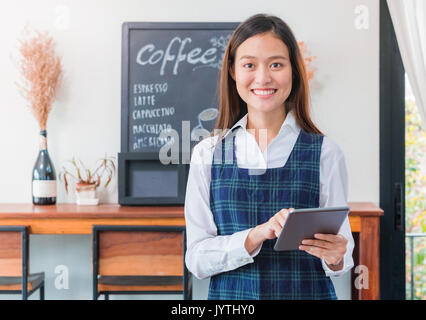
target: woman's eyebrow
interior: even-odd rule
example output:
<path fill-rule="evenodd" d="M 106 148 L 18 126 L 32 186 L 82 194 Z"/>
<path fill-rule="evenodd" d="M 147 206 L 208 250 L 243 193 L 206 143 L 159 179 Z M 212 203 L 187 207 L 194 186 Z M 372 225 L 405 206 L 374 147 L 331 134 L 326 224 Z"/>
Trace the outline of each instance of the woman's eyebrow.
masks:
<path fill-rule="evenodd" d="M 242 56 L 241 56 L 239 60 L 246 59 L 254 59 L 257 57 L 246 55 Z"/>
<path fill-rule="evenodd" d="M 288 60 L 288 58 L 284 56 L 280 55 L 274 55 L 276 56 L 272 56 L 268 57 L 268 60 L 279 59 Z M 245 59 L 256 59 L 256 57 L 255 56 L 245 55 L 240 57 L 240 60 Z"/>
<path fill-rule="evenodd" d="M 280 55 L 275 55 L 277 56 L 272 56 L 267 59 L 273 60 L 271 59 L 279 59 L 288 60 L 288 58 L 284 56 Z"/>

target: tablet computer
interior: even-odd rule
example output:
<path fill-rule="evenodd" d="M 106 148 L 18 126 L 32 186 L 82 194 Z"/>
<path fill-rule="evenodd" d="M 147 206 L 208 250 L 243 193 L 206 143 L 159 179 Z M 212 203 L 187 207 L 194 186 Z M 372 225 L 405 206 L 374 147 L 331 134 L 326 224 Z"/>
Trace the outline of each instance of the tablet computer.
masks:
<path fill-rule="evenodd" d="M 339 230 L 349 213 L 350 209 L 349 207 L 330 207 L 328 208 L 297 209 L 289 213 L 285 223 L 279 236 L 275 243 L 274 250 L 278 251 L 293 250 L 299 250 L 299 247 L 304 239 L 313 239 L 315 234 L 319 233 L 326 234 L 338 234 Z"/>

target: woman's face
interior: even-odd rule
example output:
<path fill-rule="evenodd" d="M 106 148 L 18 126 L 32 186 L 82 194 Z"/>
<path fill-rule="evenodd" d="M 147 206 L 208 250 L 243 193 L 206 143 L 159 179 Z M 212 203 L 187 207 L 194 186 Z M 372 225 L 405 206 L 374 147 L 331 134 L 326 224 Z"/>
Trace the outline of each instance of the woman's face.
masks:
<path fill-rule="evenodd" d="M 271 32 L 257 35 L 247 39 L 237 48 L 233 68 L 231 75 L 236 82 L 237 90 L 240 96 L 247 104 L 248 112 L 252 109 L 262 112 L 268 112 L 275 111 L 280 108 L 284 108 L 284 103 L 290 94 L 292 89 L 292 69 L 287 46 Z"/>

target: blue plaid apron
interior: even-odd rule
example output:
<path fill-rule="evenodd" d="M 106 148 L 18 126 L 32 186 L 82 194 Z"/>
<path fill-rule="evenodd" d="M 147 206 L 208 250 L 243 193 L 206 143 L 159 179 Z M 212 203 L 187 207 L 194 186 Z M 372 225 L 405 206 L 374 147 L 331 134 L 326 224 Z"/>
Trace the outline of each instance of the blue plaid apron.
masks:
<path fill-rule="evenodd" d="M 282 167 L 262 170 L 263 174 L 254 174 L 256 170 L 239 168 L 236 161 L 235 150 L 235 136 L 230 135 L 217 145 L 214 153 L 211 171 L 210 204 L 219 235 L 229 235 L 264 223 L 283 208 L 319 208 L 320 176 L 320 158 L 323 136 L 307 133 L 301 130 L 287 163 Z M 216 275 L 211 277 L 208 299 L 236 299 L 240 300 L 255 299 L 337 299 L 332 281 L 325 274 L 320 259 L 302 251 L 273 251 L 275 239 L 265 241 L 259 254 L 254 258 L 254 262 L 233 270 Z"/>

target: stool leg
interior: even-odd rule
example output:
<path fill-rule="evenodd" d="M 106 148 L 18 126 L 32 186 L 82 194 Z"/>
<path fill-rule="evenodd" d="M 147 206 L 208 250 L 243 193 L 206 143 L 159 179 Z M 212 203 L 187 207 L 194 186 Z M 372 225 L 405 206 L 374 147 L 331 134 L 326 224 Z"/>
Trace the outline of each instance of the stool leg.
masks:
<path fill-rule="evenodd" d="M 40 288 L 40 300 L 45 300 L 45 296 L 44 283 Z"/>
<path fill-rule="evenodd" d="M 98 292 L 95 286 L 94 285 L 93 294 L 93 300 L 98 300 L 98 295 L 99 297 Z"/>
<path fill-rule="evenodd" d="M 192 300 L 192 287 L 191 289 L 187 289 L 187 290 L 184 294 L 184 300 Z"/>

